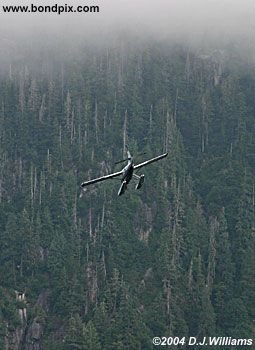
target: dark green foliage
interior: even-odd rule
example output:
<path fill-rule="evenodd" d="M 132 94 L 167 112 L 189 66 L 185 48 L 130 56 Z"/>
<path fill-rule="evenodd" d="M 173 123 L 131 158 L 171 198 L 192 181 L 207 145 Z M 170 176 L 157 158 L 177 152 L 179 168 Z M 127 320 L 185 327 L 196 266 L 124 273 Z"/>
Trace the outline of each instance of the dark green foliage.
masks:
<path fill-rule="evenodd" d="M 33 69 L 37 62 L 29 62 L 25 65 L 19 59 L 12 65 L 12 77 L 2 73 L 0 81 L 0 349 L 7 332 L 14 332 L 22 324 L 18 312 L 27 306 L 28 318 L 22 325 L 27 331 L 35 317 L 42 315 L 44 329 L 41 341 L 42 347 L 49 350 L 82 349 L 93 350 L 152 349 L 152 336 L 225 336 L 252 338 L 255 294 L 254 257 L 255 197 L 254 182 L 255 164 L 254 149 L 255 77 L 253 72 L 243 72 L 221 64 L 226 58 L 221 52 L 204 55 L 196 54 L 182 47 L 147 43 L 133 44 L 124 40 L 119 46 L 110 48 L 84 47 L 69 57 L 63 57 L 55 63 L 54 52 L 49 53 L 46 64 L 40 69 Z M 133 181 L 123 197 L 117 197 L 119 182 L 114 180 L 91 187 L 80 197 L 79 185 L 83 180 L 119 169 L 113 163 L 123 157 L 126 142 L 138 163 L 168 150 L 168 158 L 138 172 L 145 175 L 145 184 L 139 193 L 135 191 Z M 15 300 L 15 292 L 25 292 L 26 301 Z M 48 291 L 46 300 L 42 300 L 42 292 Z M 231 62 L 232 53 L 224 52 Z"/>

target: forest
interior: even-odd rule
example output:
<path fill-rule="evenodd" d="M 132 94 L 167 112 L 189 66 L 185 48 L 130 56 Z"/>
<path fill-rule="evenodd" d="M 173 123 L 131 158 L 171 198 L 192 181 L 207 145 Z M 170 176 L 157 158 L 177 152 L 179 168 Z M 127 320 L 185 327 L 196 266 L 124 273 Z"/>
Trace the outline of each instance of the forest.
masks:
<path fill-rule="evenodd" d="M 204 45 L 191 47 L 184 44 L 133 38 L 119 35 L 110 44 L 81 43 L 75 51 L 51 47 L 35 50 L 18 46 L 9 50 L 9 57 L 0 66 L 0 349 L 7 350 L 148 350 L 153 349 L 152 337 L 231 337 L 237 339 L 255 339 L 255 299 L 255 123 L 255 63 L 235 45 L 221 47 Z M 136 163 L 168 151 L 168 158 L 144 168 L 145 182 L 141 190 L 136 191 L 133 181 L 124 196 L 118 197 L 119 181 L 111 180 L 89 187 L 83 194 L 79 188 L 82 181 L 122 169 L 115 162 L 124 157 L 127 143 Z M 231 349 L 253 349 L 253 346 L 232 346 Z M 187 345 L 178 344 L 175 349 L 189 349 Z M 231 347 L 213 346 L 222 349 Z"/>

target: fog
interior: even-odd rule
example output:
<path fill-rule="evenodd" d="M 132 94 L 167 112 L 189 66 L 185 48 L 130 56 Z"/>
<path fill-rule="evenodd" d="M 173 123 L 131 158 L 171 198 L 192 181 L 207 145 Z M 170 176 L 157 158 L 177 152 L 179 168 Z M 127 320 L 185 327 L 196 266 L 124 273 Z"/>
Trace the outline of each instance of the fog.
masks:
<path fill-rule="evenodd" d="M 35 13 L 31 14 L 4 14 L 2 7 L 0 13 L 0 43 L 2 47 L 8 42 L 8 48 L 17 43 L 31 46 L 56 44 L 56 42 L 66 43 L 66 46 L 82 40 L 105 43 L 115 35 L 121 32 L 129 33 L 137 37 L 143 36 L 157 40 L 178 40 L 190 43 L 210 42 L 223 44 L 230 41 L 246 43 L 247 46 L 254 46 L 255 30 L 254 19 L 255 3 L 251 0 L 120 0 L 73 0 L 68 1 L 58 0 L 58 5 L 71 4 L 75 6 L 80 5 L 99 5 L 100 13 L 70 13 L 58 15 L 53 13 L 49 14 Z M 30 1 L 24 0 L 2 0 L 0 5 L 26 5 L 32 2 L 36 5 L 54 5 L 57 1 L 51 0 L 34 0 Z"/>

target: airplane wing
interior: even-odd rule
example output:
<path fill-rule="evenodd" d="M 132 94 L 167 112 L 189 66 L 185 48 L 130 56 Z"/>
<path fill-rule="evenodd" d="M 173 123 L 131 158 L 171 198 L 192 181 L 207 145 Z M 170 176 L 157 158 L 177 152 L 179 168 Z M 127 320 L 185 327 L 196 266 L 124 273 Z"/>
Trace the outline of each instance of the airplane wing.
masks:
<path fill-rule="evenodd" d="M 122 169 L 121 171 L 109 174 L 110 175 L 106 175 L 95 179 L 93 179 L 82 183 L 81 186 L 82 188 L 87 186 L 93 184 L 109 179 L 119 176 L 123 174 Z"/>
<path fill-rule="evenodd" d="M 135 170 L 140 168 L 149 164 L 160 160 L 166 157 L 167 157 L 168 153 L 165 153 L 161 155 L 146 161 L 134 166 L 134 168 Z"/>

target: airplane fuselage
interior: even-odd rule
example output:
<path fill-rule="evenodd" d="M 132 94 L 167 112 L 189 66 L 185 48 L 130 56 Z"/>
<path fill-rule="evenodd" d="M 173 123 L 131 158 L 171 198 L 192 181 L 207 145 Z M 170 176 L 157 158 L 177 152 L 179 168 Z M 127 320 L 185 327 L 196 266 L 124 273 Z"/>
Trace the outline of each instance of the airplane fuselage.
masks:
<path fill-rule="evenodd" d="M 127 185 L 131 180 L 133 176 L 134 166 L 133 162 L 131 160 L 128 164 L 123 170 L 122 183 L 125 180 Z"/>

